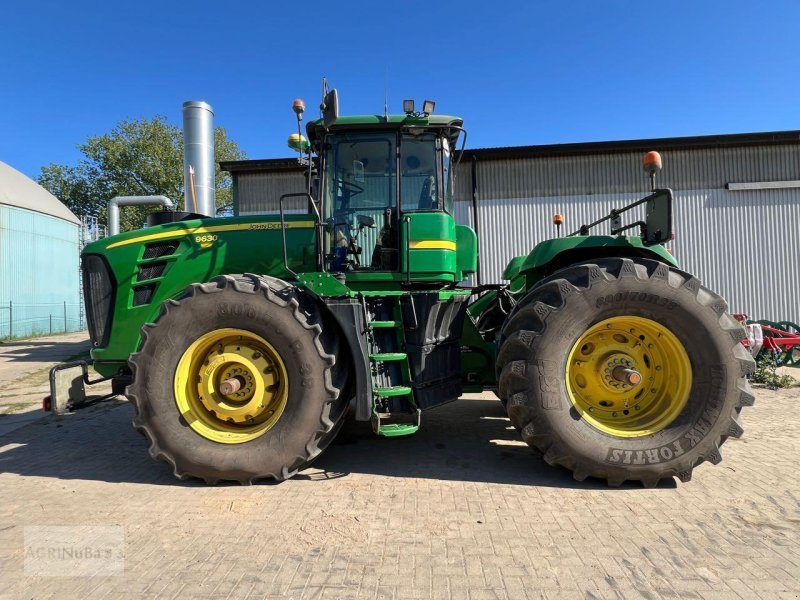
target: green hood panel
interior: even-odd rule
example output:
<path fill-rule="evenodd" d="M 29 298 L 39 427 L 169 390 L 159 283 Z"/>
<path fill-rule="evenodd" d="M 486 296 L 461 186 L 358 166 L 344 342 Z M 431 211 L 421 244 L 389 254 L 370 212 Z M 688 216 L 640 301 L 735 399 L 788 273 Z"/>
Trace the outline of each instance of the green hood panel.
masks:
<path fill-rule="evenodd" d="M 568 256 L 567 263 L 574 263 L 586 259 L 590 260 L 607 256 L 637 256 L 651 258 L 678 267 L 678 262 L 663 245 L 645 246 L 639 236 L 617 236 L 593 235 L 591 236 L 575 236 L 551 239 L 537 244 L 527 256 L 519 256 L 511 259 L 503 273 L 503 279 L 512 280 L 519 275 L 540 275 L 554 268 L 559 268 Z"/>

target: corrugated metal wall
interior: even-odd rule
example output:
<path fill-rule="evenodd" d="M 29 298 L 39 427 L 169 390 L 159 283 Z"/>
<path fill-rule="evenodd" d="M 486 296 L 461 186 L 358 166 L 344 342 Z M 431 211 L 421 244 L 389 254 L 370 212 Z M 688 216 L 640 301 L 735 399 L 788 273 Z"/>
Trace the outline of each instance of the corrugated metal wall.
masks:
<path fill-rule="evenodd" d="M 79 306 L 79 226 L 55 217 L 23 209 L 0 205 L 0 338 L 26 336 L 49 333 L 51 329 L 55 333 L 65 332 L 65 310 L 66 312 L 66 331 L 79 331 L 82 327 Z"/>
<path fill-rule="evenodd" d="M 277 212 L 279 208 L 279 199 L 283 194 L 305 192 L 305 178 L 303 172 L 292 171 L 294 172 L 243 173 L 234 175 L 234 201 L 237 214 L 241 216 Z M 287 211 L 305 209 L 307 202 L 303 198 L 287 199 L 284 207 Z"/>
<path fill-rule="evenodd" d="M 671 247 L 684 268 L 699 277 L 706 285 L 725 296 L 734 312 L 746 312 L 754 318 L 800 322 L 800 287 L 797 283 L 797 269 L 800 264 L 800 189 L 729 191 L 724 186 L 731 182 L 800 180 L 800 143 L 750 146 L 663 150 L 664 169 L 658 176 L 658 186 L 671 188 L 676 191 L 675 214 L 676 240 Z M 562 235 L 648 193 L 649 182 L 641 167 L 641 152 L 619 152 L 615 153 L 478 160 L 475 166 L 476 174 L 482 273 L 483 283 L 500 282 L 502 270 L 512 257 L 529 252 L 536 243 L 555 235 L 551 216 L 558 211 L 567 218 Z M 240 206 L 253 215 L 262 212 L 283 193 L 303 191 L 304 181 L 301 173 L 275 174 L 239 174 L 238 179 Z M 456 220 L 472 225 L 472 165 L 467 158 L 456 169 Z"/>
<path fill-rule="evenodd" d="M 675 241 L 671 246 L 681 265 L 727 299 L 733 312 L 747 312 L 752 318 L 800 321 L 800 286 L 797 282 L 800 262 L 800 189 L 729 191 L 724 186 L 731 182 L 800 180 L 800 144 L 663 151 L 664 169 L 658 176 L 658 185 L 675 189 Z M 510 257 L 527 253 L 535 244 L 556 234 L 551 217 L 557 212 L 566 216 L 562 235 L 648 193 L 648 181 L 642 169 L 640 153 L 613 154 L 477 161 L 476 172 L 482 275 L 484 283 L 501 281 L 501 274 Z M 456 219 L 471 224 L 471 165 L 460 165 L 458 174 Z M 602 233 L 609 231 L 607 225 L 599 227 Z"/>
<path fill-rule="evenodd" d="M 619 152 L 611 154 L 596 154 L 481 160 L 477 162 L 479 199 L 585 195 L 632 192 L 637 193 L 648 184 L 641 165 L 643 154 L 638 152 Z M 677 149 L 661 151 L 664 167 L 658 178 L 659 185 L 677 190 L 724 188 L 726 183 L 796 179 L 800 176 L 800 144 L 782 144 L 769 146 L 716 147 L 697 149 Z M 466 188 L 461 188 L 459 197 L 468 198 Z M 459 168 L 463 173 L 470 165 L 462 164 Z M 462 184 L 467 183 L 462 175 Z"/>

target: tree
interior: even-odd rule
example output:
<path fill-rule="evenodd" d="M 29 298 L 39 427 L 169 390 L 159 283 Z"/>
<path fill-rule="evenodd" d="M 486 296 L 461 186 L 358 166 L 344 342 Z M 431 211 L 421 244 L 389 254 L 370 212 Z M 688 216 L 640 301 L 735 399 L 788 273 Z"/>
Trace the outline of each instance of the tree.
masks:
<path fill-rule="evenodd" d="M 165 117 L 157 116 L 151 119 L 123 120 L 109 133 L 90 137 L 78 147 L 83 156 L 75 167 L 52 163 L 43 167 L 37 181 L 78 215 L 96 216 L 101 222 L 107 220 L 107 201 L 117 195 L 164 195 L 178 203 L 179 210 L 183 207 L 183 140 L 181 130 L 167 122 Z M 214 128 L 215 161 L 239 160 L 247 157 L 236 143 L 228 139 L 226 129 Z M 216 199 L 218 212 L 228 210 L 232 207 L 231 177 L 216 166 Z M 121 211 L 120 230 L 124 231 L 139 228 L 146 218 L 147 213 L 156 209 L 148 207 L 123 207 Z"/>

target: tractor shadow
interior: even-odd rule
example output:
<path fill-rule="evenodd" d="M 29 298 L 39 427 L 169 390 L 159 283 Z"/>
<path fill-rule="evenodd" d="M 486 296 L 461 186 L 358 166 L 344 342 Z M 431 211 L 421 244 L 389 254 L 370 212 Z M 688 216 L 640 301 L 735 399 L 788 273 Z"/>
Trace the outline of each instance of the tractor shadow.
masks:
<path fill-rule="evenodd" d="M 597 480 L 575 481 L 566 469 L 548 466 L 539 454 L 521 442 L 498 400 L 468 398 L 424 413 L 421 431 L 409 437 L 385 438 L 373 435 L 369 423 L 348 421 L 330 447 L 310 466 L 284 485 L 299 481 L 310 484 L 362 474 L 390 477 L 420 478 L 450 481 L 510 484 L 530 486 L 616 491 L 642 489 L 638 483 L 628 482 L 616 490 Z M 59 419 L 49 416 L 0 436 L 0 472 L 65 480 L 93 480 L 106 482 L 189 487 L 206 487 L 200 480 L 178 481 L 166 464 L 153 462 L 147 451 L 147 442 L 130 426 L 134 411 L 127 402 L 112 400 Z M 659 488 L 675 488 L 675 482 L 664 481 Z"/>
<path fill-rule="evenodd" d="M 602 481 L 590 478 L 583 482 L 575 481 L 568 470 L 548 465 L 540 453 L 526 445 L 508 419 L 500 402 L 493 397 L 489 399 L 467 396 L 458 401 L 423 413 L 422 426 L 418 433 L 407 437 L 385 438 L 374 435 L 369 423 L 348 421 L 334 442 L 322 456 L 296 478 L 311 480 L 325 480 L 357 473 L 383 476 L 431 479 L 451 481 L 511 484 L 530 486 L 582 489 L 615 490 Z M 643 489 L 639 482 L 627 482 L 617 490 Z M 675 482 L 662 481 L 658 488 L 675 488 Z"/>
<path fill-rule="evenodd" d="M 8 363 L 17 362 L 39 362 L 43 363 L 58 362 L 86 355 L 87 359 L 91 345 L 88 339 L 79 341 L 28 341 L 16 343 L 12 342 L 0 343 L 0 361 Z"/>

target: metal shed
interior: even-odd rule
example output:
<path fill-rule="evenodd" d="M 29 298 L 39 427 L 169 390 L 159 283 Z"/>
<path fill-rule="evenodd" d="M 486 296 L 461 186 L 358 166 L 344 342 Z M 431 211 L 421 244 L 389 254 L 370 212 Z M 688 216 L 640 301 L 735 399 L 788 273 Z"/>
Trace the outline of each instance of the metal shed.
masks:
<path fill-rule="evenodd" d="M 82 329 L 79 283 L 79 238 L 80 220 L 49 192 L 21 173 L 0 161 L 0 339 L 26 337 L 34 335 L 75 331 Z"/>
<path fill-rule="evenodd" d="M 499 282 L 505 265 L 514 256 L 526 253 L 538 242 L 555 234 L 551 218 L 557 211 L 566 217 L 565 233 L 647 193 L 649 184 L 640 164 L 644 151 L 660 150 L 665 163 L 657 184 L 675 190 L 675 240 L 670 247 L 682 266 L 728 299 L 732 312 L 746 312 L 754 318 L 800 321 L 796 270 L 800 262 L 800 131 L 775 132 L 467 150 L 456 172 L 456 219 L 479 230 L 482 283 Z M 220 166 L 233 174 L 235 213 L 244 215 L 276 212 L 280 195 L 304 189 L 304 175 L 295 158 L 224 162 Z"/>

